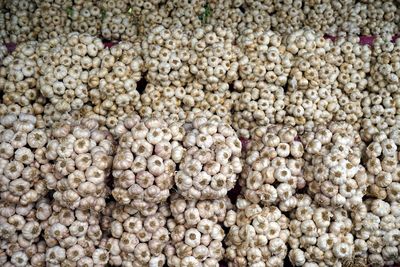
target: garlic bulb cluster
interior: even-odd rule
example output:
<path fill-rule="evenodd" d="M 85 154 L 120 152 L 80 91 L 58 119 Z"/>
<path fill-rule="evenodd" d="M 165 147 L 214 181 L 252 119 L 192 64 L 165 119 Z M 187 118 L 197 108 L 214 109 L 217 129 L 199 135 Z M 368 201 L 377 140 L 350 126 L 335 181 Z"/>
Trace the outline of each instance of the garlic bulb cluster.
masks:
<path fill-rule="evenodd" d="M 378 199 L 397 202 L 400 201 L 400 175 L 399 154 L 400 138 L 398 129 L 392 131 L 387 135 L 382 132 L 375 134 L 373 138 L 365 150 L 366 155 L 365 162 L 367 172 L 371 185 L 368 189 L 368 193 L 373 197 Z"/>
<path fill-rule="evenodd" d="M 185 152 L 174 178 L 178 193 L 187 199 L 217 199 L 225 197 L 227 192 L 233 188 L 237 179 L 237 175 L 242 171 L 242 163 L 240 159 L 241 151 L 241 143 L 234 131 L 228 124 L 224 123 L 217 117 L 213 120 L 209 120 L 205 117 L 200 116 L 195 118 L 189 127 L 183 141 L 183 145 Z"/>
<path fill-rule="evenodd" d="M 246 154 L 246 158 L 245 162 L 239 183 L 243 188 L 242 193 L 244 198 L 249 202 L 265 206 L 277 205 L 281 211 L 286 212 L 296 207 L 297 200 L 294 195 L 296 191 L 305 188 L 306 182 L 303 177 L 303 167 L 305 163 L 303 159 L 304 148 L 302 143 L 297 140 L 297 131 L 292 128 L 279 125 L 270 125 L 272 126 L 260 127 L 253 130 L 252 138 L 250 142 L 250 147 Z"/>
<path fill-rule="evenodd" d="M 56 0 L 54 1 L 38 1 L 37 8 L 33 14 L 32 21 L 33 27 L 33 31 L 37 36 L 38 40 L 43 41 L 57 37 L 71 32 L 71 22 L 68 18 L 68 16 L 72 11 L 71 4 L 72 6 L 72 0 L 64 0 L 60 1 Z"/>
<path fill-rule="evenodd" d="M 393 202 L 377 199 L 366 201 L 365 206 L 362 212 L 363 217 L 363 221 L 359 223 L 359 228 L 356 233 L 355 246 L 355 254 L 370 266 L 374 266 L 393 265 L 398 262 L 400 245 L 398 237 L 400 233 L 399 226 L 399 205 L 397 201 Z"/>
<path fill-rule="evenodd" d="M 330 123 L 329 128 L 323 127 L 318 127 L 302 136 L 302 140 L 305 144 L 306 157 L 310 158 L 305 162 L 304 169 L 304 178 L 308 184 L 308 191 L 316 203 L 323 207 L 342 207 L 347 210 L 351 210 L 357 206 L 361 205 L 369 184 L 366 168 L 361 163 L 361 155 L 363 148 L 359 134 L 355 131 L 351 125 L 341 122 Z"/>
<path fill-rule="evenodd" d="M 119 140 L 119 144 L 117 150 L 113 163 L 112 174 L 114 178 L 114 186 L 112 192 L 113 197 L 118 203 L 128 205 L 140 211 L 155 207 L 160 203 L 165 202 L 170 195 L 170 190 L 174 184 L 174 174 L 177 166 L 181 161 L 184 155 L 184 149 L 181 142 L 185 134 L 184 128 L 180 124 L 175 122 L 169 123 L 157 118 L 152 118 L 141 120 L 139 116 L 135 116 L 125 121 L 126 133 L 122 134 Z"/>
<path fill-rule="evenodd" d="M 10 108 L 10 106 L 18 105 L 19 108 L 24 107 L 30 111 L 28 113 L 25 109 L 23 113 L 37 114 L 43 112 L 43 105 L 45 102 L 43 98 L 40 94 L 37 88 L 37 80 L 40 76 L 39 69 L 37 62 L 37 56 L 41 53 L 38 49 L 38 43 L 33 41 L 24 43 L 16 47 L 16 50 L 12 53 L 4 57 L 2 60 L 0 68 L 0 89 L 3 93 L 2 99 L 2 103 Z M 32 104 L 35 106 L 35 111 L 31 110 L 33 109 Z"/>
<path fill-rule="evenodd" d="M 230 262 L 230 266 L 283 266 L 283 262 L 287 254 L 287 248 L 286 244 L 290 236 L 289 225 L 289 220 L 278 208 L 271 206 L 267 206 L 263 207 L 257 204 L 253 204 L 245 199 L 239 197 L 236 204 L 237 211 L 232 210 L 228 211 L 224 223 L 225 226 L 230 227 L 229 233 L 227 234 L 226 243 L 228 246 L 226 250 L 226 257 Z"/>
<path fill-rule="evenodd" d="M 174 194 L 171 198 L 171 202 L 170 207 L 173 219 L 168 219 L 167 224 L 168 228 L 171 233 L 171 243 L 166 248 L 167 261 L 169 266 L 189 266 L 193 265 L 210 266 L 217 266 L 219 261 L 223 259 L 225 250 L 222 243 L 225 233 L 221 224 L 224 220 L 226 216 L 227 210 L 233 209 L 228 197 L 216 200 L 186 200 L 177 194 Z"/>
<path fill-rule="evenodd" d="M 351 263 L 355 259 L 362 262 L 361 259 L 353 258 L 357 251 L 356 246 L 355 237 L 352 233 L 352 221 L 348 213 L 344 209 L 338 208 L 336 209 L 328 207 L 327 208 L 321 207 L 316 203 L 307 195 L 298 195 L 299 200 L 296 209 L 291 212 L 289 227 L 290 231 L 289 242 L 290 250 L 288 254 L 292 264 L 296 266 L 317 266 L 321 264 L 328 266 L 334 266 L 337 264 L 346 262 Z"/>
<path fill-rule="evenodd" d="M 72 264 L 80 266 L 106 265 L 109 253 L 104 249 L 100 248 L 101 241 L 103 234 L 103 229 L 100 228 L 99 213 L 92 213 L 88 210 L 84 211 L 79 209 L 72 210 L 67 207 L 62 207 L 56 204 L 49 206 L 51 214 L 47 220 L 42 223 L 43 232 L 43 237 L 46 247 L 45 255 L 43 257 L 44 262 L 51 265 Z"/>
<path fill-rule="evenodd" d="M 4 42 L 7 43 L 11 42 L 14 43 L 27 41 L 36 39 L 36 35 L 32 30 L 33 26 L 32 21 L 32 15 L 36 8 L 36 5 L 30 0 L 23 0 L 21 1 L 6 1 L 5 5 L 2 9 L 1 16 L 5 17 L 1 19 L 4 23 L 0 26 L 2 32 L 1 36 Z"/>
<path fill-rule="evenodd" d="M 0 229 L 2 241 L 0 251 L 0 263 L 6 266 L 10 266 L 23 267 L 28 265 L 35 266 L 44 266 L 46 263 L 46 256 L 47 244 L 41 237 L 44 233 L 47 220 L 52 215 L 52 209 L 50 204 L 46 199 L 42 199 L 37 202 L 25 205 L 8 203 L 1 201 L 0 206 Z"/>
<path fill-rule="evenodd" d="M 167 205 L 154 206 L 145 210 L 142 214 L 136 209 L 129 205 L 121 205 L 117 203 L 110 203 L 103 212 L 102 225 L 106 229 L 107 236 L 101 240 L 98 250 L 104 251 L 102 265 L 108 264 L 114 266 L 132 266 L 136 267 L 145 266 L 163 266 L 166 262 L 165 250 L 167 245 L 170 241 L 170 233 L 167 227 L 167 218 L 172 215 Z"/>
<path fill-rule="evenodd" d="M 5 267 L 44 266 L 80 267 L 101 266 L 246 267 L 286 266 L 289 261 L 295 266 L 318 267 L 383 266 L 399 264 L 400 234 L 400 92 L 400 41 L 396 35 L 400 30 L 400 9 L 396 0 L 274 0 L 270 1 L 240 0 L 209 1 L 205 0 L 0 0 L 0 264 Z"/>
<path fill-rule="evenodd" d="M 43 178 L 46 174 L 51 173 L 51 169 L 45 156 L 48 139 L 48 134 L 45 129 L 36 127 L 36 118 L 28 114 L 19 114 L 19 116 L 12 114 L 0 117 L 0 174 L 1 185 L 0 190 L 0 198 L 2 203 L 8 203 L 24 205 L 32 205 L 41 199 L 47 192 L 46 184 Z"/>
<path fill-rule="evenodd" d="M 99 126 L 97 121 L 90 119 L 85 119 L 76 124 L 60 123 L 54 124 L 51 133 L 52 138 L 48 143 L 46 151 L 46 158 L 54 162 L 53 171 L 45 176 L 47 187 L 55 191 L 53 197 L 60 206 L 71 209 L 91 210 L 98 212 L 102 210 L 106 205 L 105 198 L 110 194 L 110 190 L 107 185 L 112 165 L 114 150 L 114 145 L 111 134 L 105 129 Z"/>

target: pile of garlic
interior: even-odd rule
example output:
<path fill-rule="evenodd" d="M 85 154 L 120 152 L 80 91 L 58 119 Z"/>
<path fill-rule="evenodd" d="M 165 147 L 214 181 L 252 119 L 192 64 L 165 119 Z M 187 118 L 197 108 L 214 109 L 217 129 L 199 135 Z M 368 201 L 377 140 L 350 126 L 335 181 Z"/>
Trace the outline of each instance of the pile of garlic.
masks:
<path fill-rule="evenodd" d="M 330 207 L 343 208 L 349 211 L 362 204 L 365 194 L 370 183 L 368 180 L 366 169 L 361 163 L 361 156 L 363 149 L 363 145 L 360 137 L 358 133 L 351 125 L 341 122 L 335 122 L 326 127 L 315 127 L 312 132 L 308 132 L 301 137 L 302 141 L 305 145 L 305 152 L 304 179 L 308 183 L 307 188 L 308 193 L 313 197 L 314 201 L 323 207 Z"/>
<path fill-rule="evenodd" d="M 215 200 L 186 200 L 177 194 L 174 194 L 171 198 L 170 209 L 173 217 L 166 222 L 171 235 L 171 243 L 166 248 L 166 254 L 169 266 L 195 266 L 199 265 L 206 266 L 217 266 L 219 262 L 223 259 L 225 250 L 222 244 L 225 234 L 222 224 L 226 216 L 227 211 L 232 209 L 232 205 L 228 197 Z"/>
<path fill-rule="evenodd" d="M 187 132 L 183 139 L 183 146 L 185 150 L 182 160 L 179 165 L 177 173 L 174 176 L 175 183 L 178 193 L 188 200 L 195 199 L 203 200 L 208 199 L 220 199 L 227 195 L 227 192 L 233 188 L 235 184 L 239 174 L 242 170 L 241 153 L 241 142 L 237 137 L 235 131 L 227 124 L 221 121 L 219 117 L 209 119 L 200 115 L 194 119 L 192 123 L 188 126 Z"/>
<path fill-rule="evenodd" d="M 266 206 L 277 206 L 283 212 L 287 212 L 296 207 L 297 201 L 295 197 L 295 192 L 302 189 L 306 186 L 306 182 L 303 177 L 303 167 L 305 163 L 303 158 L 304 150 L 303 144 L 297 140 L 297 131 L 292 128 L 280 125 L 269 125 L 271 126 L 259 127 L 253 130 L 249 148 L 246 154 L 245 164 L 239 182 L 243 189 L 242 192 L 244 198 L 251 203 Z"/>
<path fill-rule="evenodd" d="M 297 266 L 380 266 L 397 263 L 399 258 L 400 146 L 399 42 L 391 39 L 399 29 L 400 10 L 394 1 L 350 0 L 337 1 L 291 0 L 279 1 L 229 0 L 225 1 L 107 0 L 27 0 L 19 1 L 0 0 L 0 260 L 4 266 L 135 266 L 284 266 L 288 261 Z M 368 46 L 358 34 L 375 34 L 375 44 Z M 8 54 L 9 42 L 17 42 L 15 51 Z"/>
<path fill-rule="evenodd" d="M 106 204 L 105 198 L 110 194 L 110 190 L 108 186 L 111 170 L 114 152 L 114 143 L 111 135 L 106 129 L 101 127 L 97 121 L 92 119 L 84 119 L 79 123 L 54 123 L 51 132 L 51 139 L 48 143 L 46 148 L 46 158 L 54 163 L 53 169 L 51 173 L 47 174 L 45 178 L 47 187 L 55 191 L 53 195 L 54 200 L 62 207 L 71 209 L 90 210 L 98 212 L 105 208 Z"/>
<path fill-rule="evenodd" d="M 97 250 L 103 252 L 103 260 L 100 264 L 104 265 L 109 264 L 113 266 L 132 266 L 136 267 L 145 266 L 164 266 L 166 259 L 165 251 L 170 239 L 170 233 L 167 227 L 167 220 L 171 215 L 168 205 L 162 205 L 144 209 L 140 214 L 137 209 L 129 205 L 121 205 L 117 203 L 109 203 L 106 208 L 102 213 L 103 215 L 101 225 L 103 226 L 105 235 L 101 241 Z"/>
<path fill-rule="evenodd" d="M 287 253 L 287 248 L 286 244 L 291 234 L 288 228 L 290 223 L 287 217 L 277 208 L 273 206 L 267 206 L 263 207 L 257 204 L 251 204 L 251 202 L 239 197 L 236 204 L 237 211 L 232 210 L 228 211 L 224 223 L 225 227 L 230 227 L 226 240 L 227 247 L 226 250 L 226 258 L 231 262 L 232 266 L 282 266 Z"/>
<path fill-rule="evenodd" d="M 114 178 L 114 184 L 112 192 L 113 197 L 118 203 L 128 205 L 140 211 L 154 207 L 156 208 L 158 204 L 166 201 L 170 195 L 170 190 L 174 184 L 174 176 L 176 165 L 180 163 L 184 155 L 184 151 L 181 142 L 185 134 L 184 130 L 180 124 L 175 122 L 169 123 L 157 118 L 152 118 L 141 120 L 139 115 L 125 121 L 125 125 L 127 132 L 121 135 L 115 157 L 114 157 L 112 174 Z"/>

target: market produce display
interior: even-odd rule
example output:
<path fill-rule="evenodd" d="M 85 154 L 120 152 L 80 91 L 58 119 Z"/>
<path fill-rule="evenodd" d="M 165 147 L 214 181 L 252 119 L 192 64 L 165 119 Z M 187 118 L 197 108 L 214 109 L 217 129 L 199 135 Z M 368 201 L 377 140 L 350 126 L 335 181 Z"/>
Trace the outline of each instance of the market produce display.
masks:
<path fill-rule="evenodd" d="M 45 266 L 80 267 L 100 266 L 153 267 L 229 267 L 330 266 L 334 267 L 395 266 L 400 265 L 400 38 L 400 2 L 396 0 L 268 0 L 88 0 L 0 0 L 0 264 L 5 267 Z"/>

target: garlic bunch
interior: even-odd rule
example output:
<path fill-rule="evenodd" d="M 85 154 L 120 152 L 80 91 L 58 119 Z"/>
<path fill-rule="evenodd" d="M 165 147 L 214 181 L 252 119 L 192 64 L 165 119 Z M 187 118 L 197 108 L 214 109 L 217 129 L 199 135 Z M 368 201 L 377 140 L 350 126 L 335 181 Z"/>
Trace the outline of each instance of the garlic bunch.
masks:
<path fill-rule="evenodd" d="M 32 15 L 36 7 L 35 3 L 30 0 L 23 0 L 21 1 L 6 1 L 5 5 L 5 9 L 2 9 L 2 14 L 4 17 L 4 23 L 1 27 L 5 34 L 2 34 L 3 40 L 6 43 L 17 43 L 27 41 L 31 41 L 36 40 L 35 32 L 32 31 Z"/>
<path fill-rule="evenodd" d="M 293 56 L 293 63 L 288 80 L 288 88 L 287 97 L 289 102 L 286 108 L 286 115 L 283 122 L 294 127 L 301 131 L 310 124 L 326 123 L 331 121 L 334 115 L 339 110 L 339 105 L 337 97 L 333 93 L 336 89 L 334 85 L 337 79 L 339 72 L 334 56 L 330 51 L 333 46 L 332 42 L 324 39 L 322 35 L 316 33 L 310 30 L 298 30 L 286 36 L 284 40 L 287 49 Z"/>
<path fill-rule="evenodd" d="M 137 90 L 137 83 L 142 77 L 143 66 L 144 62 L 140 54 L 140 43 L 120 42 L 120 43 L 108 49 L 105 49 L 98 54 L 100 61 L 100 65 L 89 72 L 87 84 L 89 89 L 90 102 L 93 106 L 92 110 L 88 112 L 89 117 L 93 112 L 105 118 L 108 127 L 113 128 L 112 122 L 132 113 L 139 100 L 140 95 Z"/>
<path fill-rule="evenodd" d="M 228 209 L 232 209 L 232 205 L 227 197 L 216 200 L 186 200 L 177 194 L 173 194 L 171 198 L 170 208 L 172 213 L 173 219 L 168 219 L 167 224 L 168 228 L 171 233 L 171 244 L 167 246 L 165 251 L 169 266 L 189 266 L 193 265 L 210 266 L 217 266 L 219 261 L 223 259 L 224 254 L 224 250 L 222 242 L 225 236 L 225 234 L 221 224 L 224 220 Z"/>
<path fill-rule="evenodd" d="M 44 198 L 35 203 L 31 203 L 27 205 L 6 203 L 2 201 L 0 204 L 0 230 L 2 239 L 0 251 L 0 263 L 6 266 L 11 266 L 22 267 L 30 265 L 31 266 L 44 266 L 46 263 L 46 256 L 47 244 L 42 238 L 45 225 L 52 212 L 52 208 L 48 200 Z"/>
<path fill-rule="evenodd" d="M 241 53 L 239 47 L 233 43 L 235 43 L 234 33 L 228 28 L 216 26 L 206 25 L 206 26 L 199 28 L 194 31 L 193 35 L 189 41 L 190 47 L 194 53 L 195 63 L 190 66 L 190 73 L 192 73 L 198 82 L 204 85 L 206 91 L 218 91 L 222 92 L 222 89 L 228 90 L 228 83 L 230 83 L 237 79 L 237 73 L 239 69 L 238 61 L 238 57 Z"/>
<path fill-rule="evenodd" d="M 277 207 L 262 207 L 257 204 L 252 204 L 240 196 L 236 203 L 237 211 L 232 210 L 228 210 L 224 223 L 225 226 L 230 228 L 225 242 L 227 246 L 225 256 L 229 262 L 229 266 L 283 266 L 285 258 L 287 254 L 287 248 L 286 243 L 290 235 L 289 228 L 289 220 Z"/>
<path fill-rule="evenodd" d="M 193 80 L 193 74 L 190 70 L 190 66 L 196 64 L 197 58 L 197 54 L 189 49 L 190 40 L 188 34 L 182 29 L 178 27 L 166 28 L 161 25 L 151 29 L 144 41 L 142 45 L 144 59 L 146 63 L 146 67 L 147 71 L 146 80 L 151 83 L 165 87 L 173 85 L 176 86 L 184 86 Z"/>
<path fill-rule="evenodd" d="M 45 40 L 55 38 L 63 34 L 67 34 L 71 32 L 71 22 L 68 17 L 69 10 L 71 10 L 72 0 L 67 0 L 59 1 L 45 1 L 37 3 L 37 7 L 33 14 L 32 22 L 33 26 L 33 30 L 37 35 L 38 40 L 44 41 Z"/>
<path fill-rule="evenodd" d="M 132 15 L 129 10 L 131 10 L 130 1 L 112 1 L 104 0 L 99 2 L 99 7 L 101 10 L 102 19 L 101 17 L 101 36 L 108 40 L 115 40 L 134 41 L 138 38 L 137 33 L 137 26 L 134 21 Z"/>
<path fill-rule="evenodd" d="M 37 87 L 37 79 L 40 77 L 39 68 L 37 61 L 38 54 L 40 55 L 42 51 L 36 51 L 39 47 L 38 42 L 27 42 L 17 46 L 15 51 L 3 58 L 0 68 L 0 89 L 3 93 L 2 100 L 2 104 L 9 106 L 17 105 L 21 107 L 25 107 L 28 109 L 32 109 L 32 104 L 37 110 L 33 113 L 41 113 L 45 102 L 45 99 L 41 96 Z"/>
<path fill-rule="evenodd" d="M 136 209 L 140 211 L 154 207 L 158 204 L 166 201 L 170 194 L 170 190 L 173 186 L 176 165 L 180 163 L 184 155 L 184 151 L 181 142 L 185 134 L 184 130 L 180 123 L 173 122 L 168 123 L 161 119 L 157 118 L 150 118 L 141 120 L 139 116 L 135 116 L 126 120 L 124 124 L 127 130 L 119 139 L 119 143 L 115 157 L 114 157 L 112 174 L 114 178 L 114 187 L 112 191 L 112 195 L 117 202 L 121 204 L 128 204 Z"/>
<path fill-rule="evenodd" d="M 99 35 L 101 26 L 101 22 L 104 12 L 98 5 L 95 1 L 89 1 L 77 0 L 79 1 L 74 1 L 73 5 L 69 6 L 66 11 L 68 18 L 71 22 L 70 23 L 71 32 L 87 33 L 93 36 Z"/>
<path fill-rule="evenodd" d="M 0 194 L 1 202 L 27 205 L 39 201 L 47 192 L 46 184 L 43 178 L 52 171 L 45 157 L 46 150 L 45 147 L 48 141 L 48 133 L 43 128 L 36 128 L 36 119 L 33 115 L 23 114 L 16 115 L 11 114 L 0 117 L 0 173 L 1 181 Z"/>
<path fill-rule="evenodd" d="M 100 247 L 106 250 L 104 260 L 102 264 L 108 263 L 113 266 L 132 266 L 136 267 L 145 266 L 164 266 L 166 259 L 166 247 L 170 240 L 170 233 L 166 227 L 167 219 L 171 214 L 167 205 L 154 206 L 146 209 L 141 215 L 138 210 L 128 205 L 122 205 L 115 203 L 110 203 L 103 213 L 102 226 L 107 229 L 108 236 L 102 239 Z"/>
<path fill-rule="evenodd" d="M 39 77 L 38 84 L 42 95 L 50 100 L 46 108 L 46 113 L 49 123 L 60 120 L 60 117 L 68 117 L 73 112 L 79 113 L 79 112 L 89 100 L 89 93 L 91 82 L 89 79 L 90 72 L 95 68 L 99 68 L 103 59 L 97 56 L 105 48 L 100 39 L 91 36 L 87 34 L 72 33 L 66 36 L 62 36 L 52 39 L 50 43 L 52 47 L 48 53 L 44 56 L 40 65 L 41 76 Z"/>
<path fill-rule="evenodd" d="M 324 264 L 324 266 L 336 266 L 336 265 L 352 259 L 356 249 L 356 245 L 355 238 L 352 233 L 352 221 L 347 211 L 341 208 L 321 207 L 307 195 L 297 195 L 298 201 L 297 208 L 291 212 L 289 226 L 290 234 L 288 241 L 290 248 L 288 255 L 292 264 L 296 266 L 318 266 L 318 264 Z"/>
<path fill-rule="evenodd" d="M 340 53 L 340 54 L 335 61 L 340 64 L 338 65 L 340 72 L 337 78 L 337 86 L 341 91 L 335 91 L 340 107 L 337 111 L 334 118 L 335 121 L 345 121 L 350 124 L 352 124 L 355 130 L 359 130 L 360 126 L 360 118 L 364 115 L 361 106 L 361 100 L 366 94 L 364 90 L 368 87 L 368 78 L 367 76 L 370 71 L 371 49 L 367 46 L 360 45 L 358 36 L 347 40 L 343 38 L 339 38 L 335 43 L 335 47 L 331 50 L 333 54 Z"/>
<path fill-rule="evenodd" d="M 227 192 L 233 188 L 237 179 L 237 175 L 242 171 L 242 164 L 240 159 L 241 151 L 241 144 L 234 131 L 228 124 L 222 122 L 220 118 L 216 117 L 210 120 L 200 115 L 194 119 L 188 126 L 187 133 L 183 140 L 183 146 L 186 150 L 182 161 L 179 165 L 178 170 L 174 177 L 175 183 L 177 187 L 177 192 L 187 199 L 196 199 L 200 200 L 209 199 L 218 199 L 226 196 Z"/>
<path fill-rule="evenodd" d="M 303 146 L 301 142 L 296 140 L 297 136 L 297 132 L 294 128 L 278 125 L 269 125 L 271 126 L 259 127 L 253 130 L 250 142 L 250 147 L 246 154 L 245 164 L 239 182 L 243 189 L 242 192 L 244 198 L 252 203 L 266 206 L 277 205 L 281 211 L 286 212 L 296 207 L 297 200 L 294 195 L 296 191 L 305 187 L 306 182 L 303 178 L 303 167 L 305 163 L 302 157 L 304 152 Z"/>
<path fill-rule="evenodd" d="M 366 169 L 361 163 L 361 159 L 363 148 L 363 144 L 358 133 L 351 125 L 341 122 L 332 122 L 329 127 L 321 126 L 315 127 L 312 132 L 308 132 L 301 137 L 306 152 L 304 158 L 306 161 L 304 167 L 304 178 L 308 184 L 308 191 L 318 205 L 325 207 L 342 207 L 347 210 L 351 210 L 361 204 L 364 196 L 370 183 L 368 179 Z"/>
<path fill-rule="evenodd" d="M 196 81 L 184 87 L 178 87 L 172 86 L 164 87 L 152 84 L 147 84 L 145 90 L 140 96 L 141 101 L 136 107 L 139 114 L 143 117 L 149 117 L 154 116 L 167 119 L 182 120 L 187 122 L 191 122 L 191 117 L 198 112 L 202 112 L 206 116 L 219 116 L 224 122 L 231 123 L 231 111 L 236 95 L 232 95 L 230 91 L 218 92 L 204 92 L 204 86 Z"/>
<path fill-rule="evenodd" d="M 365 150 L 365 156 L 364 163 L 368 174 L 368 178 L 371 184 L 368 190 L 369 195 L 375 198 L 383 200 L 399 202 L 400 200 L 400 176 L 399 153 L 400 140 L 399 129 L 394 129 L 388 134 L 383 133 L 385 132 L 376 133 Z"/>
<path fill-rule="evenodd" d="M 66 207 L 62 207 L 57 204 L 53 204 L 50 210 L 51 214 L 47 220 L 42 223 L 43 232 L 43 238 L 47 246 L 44 258 L 47 264 L 56 265 L 64 264 L 69 265 L 77 264 L 77 266 L 82 266 L 105 265 L 108 260 L 108 252 L 104 249 L 100 248 L 104 230 L 100 226 L 100 218 L 98 213 L 93 213 L 88 210 L 85 211 L 80 209 L 72 210 Z"/>
<path fill-rule="evenodd" d="M 392 202 L 379 199 L 369 199 L 365 202 L 365 206 L 361 212 L 364 218 L 359 222 L 359 226 L 356 233 L 355 246 L 355 254 L 370 266 L 394 265 L 399 262 L 399 255 L 400 243 L 399 239 L 400 233 L 399 228 L 400 226 L 399 221 L 399 202 L 397 201 Z"/>
<path fill-rule="evenodd" d="M 110 132 L 99 126 L 98 122 L 92 119 L 84 119 L 79 123 L 57 123 L 53 125 L 52 132 L 52 139 L 48 142 L 46 154 L 46 158 L 54 162 L 53 172 L 46 175 L 46 183 L 48 188 L 55 191 L 53 196 L 59 205 L 72 209 L 90 210 L 98 212 L 106 206 L 105 198 L 110 194 L 109 189 L 107 185 L 111 169 L 114 151 L 114 145 Z"/>
<path fill-rule="evenodd" d="M 256 126 L 264 126 L 270 123 L 279 123 L 283 122 L 285 114 L 285 107 L 288 102 L 286 98 L 283 86 L 287 83 L 287 79 L 292 65 L 292 55 L 287 51 L 282 41 L 282 36 L 270 31 L 259 29 L 254 30 L 248 29 L 241 35 L 237 39 L 238 44 L 241 49 L 242 53 L 235 66 L 238 66 L 238 73 L 239 77 L 233 82 L 233 89 L 240 93 L 239 100 L 235 102 L 234 108 L 235 112 L 233 118 L 233 126 L 239 133 L 239 135 L 249 138 L 249 131 Z"/>

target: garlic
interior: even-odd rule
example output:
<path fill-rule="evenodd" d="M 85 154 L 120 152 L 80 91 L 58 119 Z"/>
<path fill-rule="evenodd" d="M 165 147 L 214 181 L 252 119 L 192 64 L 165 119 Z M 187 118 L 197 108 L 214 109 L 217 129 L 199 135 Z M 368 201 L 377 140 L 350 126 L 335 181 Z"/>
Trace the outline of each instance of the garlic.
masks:
<path fill-rule="evenodd" d="M 182 146 L 180 142 L 183 136 L 184 130 L 179 124 L 173 123 L 168 123 L 160 119 L 152 118 L 142 120 L 136 120 L 134 125 L 129 125 L 127 132 L 120 137 L 119 145 L 113 164 L 113 175 L 115 178 L 115 184 L 112 193 L 117 202 L 124 204 L 130 204 L 140 210 L 160 203 L 166 201 L 170 194 L 170 190 L 173 185 L 173 177 L 175 170 L 175 166 L 180 163 L 182 156 Z"/>
<path fill-rule="evenodd" d="M 237 178 L 237 174 L 241 172 L 242 168 L 242 164 L 239 157 L 241 154 L 241 143 L 230 126 L 222 122 L 218 118 L 208 122 L 206 117 L 199 116 L 189 125 L 189 129 L 183 140 L 183 145 L 186 150 L 186 154 L 179 166 L 179 170 L 175 176 L 175 181 L 179 193 L 187 199 L 217 199 L 225 197 L 227 192 L 233 188 Z"/>
<path fill-rule="evenodd" d="M 98 211 L 104 208 L 106 204 L 104 198 L 108 195 L 106 184 L 108 176 L 111 170 L 112 158 L 114 151 L 114 146 L 110 139 L 110 134 L 105 130 L 100 128 L 96 120 L 87 119 L 73 125 L 65 123 L 55 125 L 53 131 L 55 144 L 58 145 L 54 148 L 48 147 L 50 153 L 51 149 L 55 149 L 57 156 L 53 159 L 51 156 L 49 159 L 55 160 L 55 176 L 59 177 L 57 183 L 53 189 L 55 189 L 54 198 L 63 206 L 73 209 L 77 208 L 82 209 L 91 209 Z"/>

